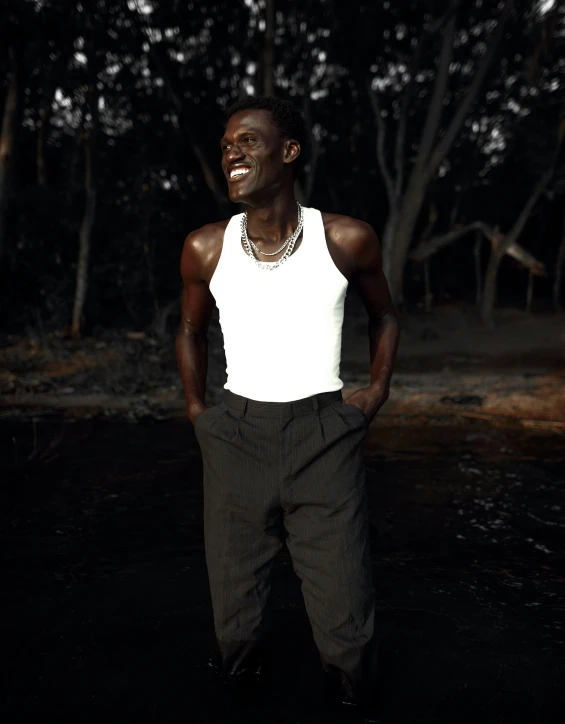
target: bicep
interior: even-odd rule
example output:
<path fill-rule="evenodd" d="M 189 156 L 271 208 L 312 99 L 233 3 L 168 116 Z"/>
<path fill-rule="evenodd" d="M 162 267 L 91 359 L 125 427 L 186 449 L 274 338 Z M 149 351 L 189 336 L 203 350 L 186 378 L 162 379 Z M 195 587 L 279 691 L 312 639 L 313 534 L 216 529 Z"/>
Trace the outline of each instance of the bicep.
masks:
<path fill-rule="evenodd" d="M 370 319 L 379 320 L 388 314 L 392 313 L 394 309 L 387 282 L 382 269 L 379 271 L 363 271 L 358 273 L 354 285 L 359 295 L 362 300 Z"/>
<path fill-rule="evenodd" d="M 192 233 L 185 241 L 181 258 L 180 268 L 183 285 L 181 297 L 181 329 L 198 333 L 206 333 L 215 302 L 208 285 L 202 274 L 202 264 L 198 241 Z"/>
<path fill-rule="evenodd" d="M 357 262 L 355 271 L 352 279 L 353 285 L 362 300 L 370 319 L 378 320 L 385 316 L 394 312 L 394 307 L 386 278 L 383 271 L 381 246 L 375 233 L 369 226 L 357 248 Z"/>

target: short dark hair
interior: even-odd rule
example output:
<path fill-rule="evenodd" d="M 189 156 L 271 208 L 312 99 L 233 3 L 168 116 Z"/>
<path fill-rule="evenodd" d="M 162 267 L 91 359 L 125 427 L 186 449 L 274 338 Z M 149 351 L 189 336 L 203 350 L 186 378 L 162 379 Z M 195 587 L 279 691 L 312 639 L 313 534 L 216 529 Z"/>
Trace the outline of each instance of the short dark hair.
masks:
<path fill-rule="evenodd" d="M 306 161 L 309 148 L 309 140 L 304 119 L 299 109 L 292 102 L 273 96 L 249 96 L 233 103 L 226 111 L 226 123 L 235 113 L 246 110 L 266 110 L 270 112 L 282 136 L 295 139 L 300 143 L 301 153 L 293 164 L 295 175 L 302 169 Z"/>

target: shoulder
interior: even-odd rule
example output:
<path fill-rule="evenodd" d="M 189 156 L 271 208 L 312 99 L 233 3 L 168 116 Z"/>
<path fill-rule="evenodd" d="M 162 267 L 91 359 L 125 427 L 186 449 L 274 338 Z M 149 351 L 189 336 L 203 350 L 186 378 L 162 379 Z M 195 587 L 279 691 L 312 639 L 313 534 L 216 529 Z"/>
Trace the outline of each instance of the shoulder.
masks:
<path fill-rule="evenodd" d="M 188 248 L 197 252 L 209 248 L 210 244 L 222 241 L 224 233 L 230 219 L 223 220 L 207 224 L 191 232 L 186 236 L 183 249 Z"/>
<path fill-rule="evenodd" d="M 322 218 L 327 239 L 329 243 L 338 247 L 342 253 L 348 256 L 356 268 L 363 268 L 380 264 L 381 252 L 378 237 L 372 226 L 364 221 L 344 215 L 322 212 Z"/>
<path fill-rule="evenodd" d="M 221 249 L 225 230 L 230 220 L 230 218 L 207 224 L 189 233 L 184 241 L 181 257 L 181 275 L 185 278 L 192 278 L 196 276 L 206 279 L 206 270 L 208 265 Z"/>
<path fill-rule="evenodd" d="M 372 241 L 377 241 L 376 235 L 371 225 L 361 220 L 349 216 L 325 212 L 321 212 L 325 230 L 327 235 L 336 242 L 350 243 Z"/>

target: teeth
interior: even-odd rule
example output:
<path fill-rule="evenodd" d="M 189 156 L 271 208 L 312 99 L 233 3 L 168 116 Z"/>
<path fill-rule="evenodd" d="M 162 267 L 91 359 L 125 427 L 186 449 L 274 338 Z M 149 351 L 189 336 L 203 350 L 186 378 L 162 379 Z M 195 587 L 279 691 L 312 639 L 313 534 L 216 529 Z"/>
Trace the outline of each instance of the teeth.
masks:
<path fill-rule="evenodd" d="M 230 178 L 232 178 L 245 174 L 249 171 L 249 168 L 245 168 L 241 167 L 235 169 L 230 172 Z"/>

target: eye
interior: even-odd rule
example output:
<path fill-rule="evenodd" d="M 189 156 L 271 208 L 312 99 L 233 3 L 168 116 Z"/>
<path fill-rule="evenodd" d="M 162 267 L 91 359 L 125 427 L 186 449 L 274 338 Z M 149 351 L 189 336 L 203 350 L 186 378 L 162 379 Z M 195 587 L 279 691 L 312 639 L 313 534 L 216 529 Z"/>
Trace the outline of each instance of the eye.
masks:
<path fill-rule="evenodd" d="M 241 142 L 245 142 L 244 143 L 248 141 L 252 141 L 251 142 L 255 140 L 253 137 L 247 137 Z"/>

